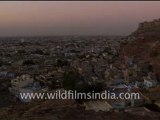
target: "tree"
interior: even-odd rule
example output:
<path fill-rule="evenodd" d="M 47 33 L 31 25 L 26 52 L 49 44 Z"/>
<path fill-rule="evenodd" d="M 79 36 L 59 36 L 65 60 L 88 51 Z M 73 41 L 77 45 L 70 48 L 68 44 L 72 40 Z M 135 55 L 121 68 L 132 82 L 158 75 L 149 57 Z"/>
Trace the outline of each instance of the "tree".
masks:
<path fill-rule="evenodd" d="M 57 63 L 56 65 L 59 67 L 68 66 L 70 65 L 68 61 L 64 59 L 59 59 L 58 58 Z"/>
<path fill-rule="evenodd" d="M 21 64 L 24 65 L 34 65 L 36 64 L 32 61 L 34 60 L 26 60 Z"/>
<path fill-rule="evenodd" d="M 64 73 L 63 78 L 63 87 L 68 90 L 76 90 L 76 84 L 81 81 L 83 81 L 83 77 L 76 71 L 70 70 L 72 71 L 66 72 Z"/>
<path fill-rule="evenodd" d="M 35 49 L 37 50 L 33 53 L 37 54 L 42 55 L 45 53 L 40 49 Z"/>

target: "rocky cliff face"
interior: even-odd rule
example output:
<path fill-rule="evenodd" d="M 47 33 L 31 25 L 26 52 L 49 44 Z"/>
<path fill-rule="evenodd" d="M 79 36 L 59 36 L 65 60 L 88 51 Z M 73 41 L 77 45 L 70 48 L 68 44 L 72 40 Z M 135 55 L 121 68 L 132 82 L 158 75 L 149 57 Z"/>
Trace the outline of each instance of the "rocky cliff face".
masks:
<path fill-rule="evenodd" d="M 160 19 L 158 19 L 150 22 L 146 22 L 140 23 L 138 29 L 129 37 L 134 37 L 134 40 L 124 45 L 123 43 L 121 46 L 121 51 L 120 55 L 123 56 L 127 56 L 132 57 L 130 56 L 135 56 L 142 59 L 144 62 L 148 62 L 151 66 L 152 65 L 154 73 L 158 75 L 159 77 L 160 73 L 160 39 Z"/>

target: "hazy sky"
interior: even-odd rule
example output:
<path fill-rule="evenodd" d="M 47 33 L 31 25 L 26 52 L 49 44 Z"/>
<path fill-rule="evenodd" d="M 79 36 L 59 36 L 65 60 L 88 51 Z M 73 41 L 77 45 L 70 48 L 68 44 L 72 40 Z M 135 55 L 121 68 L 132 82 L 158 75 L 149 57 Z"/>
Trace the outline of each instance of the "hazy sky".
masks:
<path fill-rule="evenodd" d="M 19 2 L 9 2 L 0 2 L 0 36 L 25 35 L 76 35 L 74 34 L 83 35 L 91 34 L 94 35 L 127 35 L 134 31 L 137 27 L 139 22 L 147 20 L 151 20 L 156 18 L 160 18 L 160 2 L 140 2 L 136 1 L 132 2 L 127 2 L 121 1 L 119 2 L 115 1 L 109 2 L 105 1 L 101 2 L 96 1 L 96 2 L 91 1 L 91 2 L 74 1 L 74 2 L 69 1 L 63 2 L 65 1 L 36 2 L 32 1 L 28 2 L 23 1 Z"/>

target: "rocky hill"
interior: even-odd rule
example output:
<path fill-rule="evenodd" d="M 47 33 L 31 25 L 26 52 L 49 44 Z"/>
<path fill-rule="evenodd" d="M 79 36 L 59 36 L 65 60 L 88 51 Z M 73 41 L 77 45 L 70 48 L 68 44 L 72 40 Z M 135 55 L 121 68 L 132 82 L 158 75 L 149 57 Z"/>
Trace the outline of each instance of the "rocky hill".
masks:
<path fill-rule="evenodd" d="M 121 45 L 121 50 L 120 55 L 123 56 L 129 56 L 129 57 L 133 56 L 137 57 L 141 59 L 145 62 L 151 65 L 153 68 L 154 73 L 159 76 L 160 74 L 160 39 L 160 19 L 156 19 L 158 20 L 152 20 L 154 21 L 140 23 L 138 28 L 135 32 L 130 35 L 128 39 L 134 38 L 135 39 L 131 41 Z"/>
<path fill-rule="evenodd" d="M 155 38 L 160 38 L 160 19 L 156 19 L 152 21 L 146 21 L 139 24 L 138 28 L 132 35 L 138 36 L 141 35 L 150 36 L 151 38 L 151 36 Z"/>

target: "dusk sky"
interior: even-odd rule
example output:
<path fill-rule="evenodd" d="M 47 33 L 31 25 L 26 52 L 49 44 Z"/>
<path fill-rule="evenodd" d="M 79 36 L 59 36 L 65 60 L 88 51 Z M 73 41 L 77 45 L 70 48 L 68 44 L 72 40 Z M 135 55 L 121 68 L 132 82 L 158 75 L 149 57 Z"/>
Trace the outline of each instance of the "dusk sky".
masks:
<path fill-rule="evenodd" d="M 93 1 L 89 2 L 77 1 L 72 2 L 72 1 L 65 1 L 35 2 L 32 1 L 28 2 L 23 1 L 19 2 L 9 2 L 0 2 L 0 36 L 21 36 L 26 35 L 24 36 L 33 35 L 31 36 L 40 35 L 127 35 L 134 31 L 137 27 L 139 22 L 148 21 L 155 19 L 160 18 L 160 2 L 147 2 L 143 1 L 139 2 L 138 1 L 130 2 L 119 1 L 121 2 L 114 1 L 110 2 L 100 1 L 93 2 Z"/>

